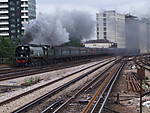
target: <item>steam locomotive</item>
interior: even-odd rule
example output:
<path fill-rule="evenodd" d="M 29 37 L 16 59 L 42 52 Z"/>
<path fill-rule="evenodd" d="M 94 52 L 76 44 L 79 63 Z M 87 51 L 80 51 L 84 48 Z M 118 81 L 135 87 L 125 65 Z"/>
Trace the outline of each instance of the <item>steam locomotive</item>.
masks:
<path fill-rule="evenodd" d="M 137 49 L 131 50 L 115 48 L 94 48 L 76 47 L 53 47 L 46 45 L 37 45 L 32 44 L 28 45 L 21 45 L 16 48 L 16 56 L 15 61 L 16 59 L 16 64 L 20 66 L 21 65 L 33 65 L 46 64 L 63 61 L 67 61 L 81 59 L 98 56 L 103 56 L 110 55 L 108 56 L 117 55 L 135 55 L 139 54 L 139 50 Z"/>

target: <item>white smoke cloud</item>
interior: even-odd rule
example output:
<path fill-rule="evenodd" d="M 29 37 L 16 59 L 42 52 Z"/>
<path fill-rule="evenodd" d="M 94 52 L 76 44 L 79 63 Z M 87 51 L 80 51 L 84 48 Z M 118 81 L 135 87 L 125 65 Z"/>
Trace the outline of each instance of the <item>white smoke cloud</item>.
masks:
<path fill-rule="evenodd" d="M 33 20 L 28 23 L 30 24 L 25 25 L 25 35 L 23 38 L 23 43 L 29 43 L 42 44 L 55 45 L 59 45 L 61 44 L 69 41 L 69 38 L 77 38 L 82 40 L 83 39 L 88 39 L 94 34 L 95 22 L 91 15 L 89 13 L 80 11 L 58 11 L 57 9 L 57 12 L 47 15 L 49 14 L 39 14 L 39 15 L 36 20 Z"/>
<path fill-rule="evenodd" d="M 91 15 L 87 12 L 83 12 L 75 10 L 70 12 L 60 13 L 62 14 L 61 17 L 60 16 L 63 25 L 66 29 L 69 34 L 69 37 L 72 38 L 84 39 L 88 39 L 92 37 L 93 34 L 94 36 L 94 31 L 95 23 L 96 23 L 92 17 L 92 15 Z"/>
<path fill-rule="evenodd" d="M 69 38 L 69 35 L 66 30 L 62 25 L 60 20 L 54 15 L 49 16 L 47 15 L 40 14 L 37 18 L 36 20 L 33 20 L 28 23 L 30 24 L 25 25 L 25 35 L 22 42 L 27 43 L 43 44 L 54 45 L 58 45 L 62 43 L 67 42 Z"/>

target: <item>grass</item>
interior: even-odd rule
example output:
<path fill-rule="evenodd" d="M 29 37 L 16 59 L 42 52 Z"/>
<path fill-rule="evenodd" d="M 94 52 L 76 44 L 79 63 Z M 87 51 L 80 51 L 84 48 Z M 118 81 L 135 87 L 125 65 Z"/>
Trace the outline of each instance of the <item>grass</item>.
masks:
<path fill-rule="evenodd" d="M 25 82 L 20 85 L 24 86 L 30 86 L 39 82 L 40 80 L 40 78 L 38 77 L 31 77 L 29 78 L 28 78 L 23 81 Z"/>

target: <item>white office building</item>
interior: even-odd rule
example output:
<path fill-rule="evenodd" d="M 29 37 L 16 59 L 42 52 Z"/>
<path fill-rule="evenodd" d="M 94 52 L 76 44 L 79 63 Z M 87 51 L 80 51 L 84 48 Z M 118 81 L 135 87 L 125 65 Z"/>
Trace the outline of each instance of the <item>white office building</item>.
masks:
<path fill-rule="evenodd" d="M 103 11 L 105 12 L 100 12 L 96 14 L 97 24 L 97 37 L 98 41 L 100 39 L 106 39 L 112 42 L 117 43 L 117 47 L 120 48 L 125 48 L 125 15 L 117 13 L 114 11 Z"/>

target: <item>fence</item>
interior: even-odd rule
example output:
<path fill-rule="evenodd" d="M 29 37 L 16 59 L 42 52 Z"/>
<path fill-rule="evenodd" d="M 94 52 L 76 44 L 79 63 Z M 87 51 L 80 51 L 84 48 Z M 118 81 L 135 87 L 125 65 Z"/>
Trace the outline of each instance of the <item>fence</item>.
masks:
<path fill-rule="evenodd" d="M 4 58 L 0 57 L 0 64 L 13 64 L 14 62 L 14 58 Z"/>

